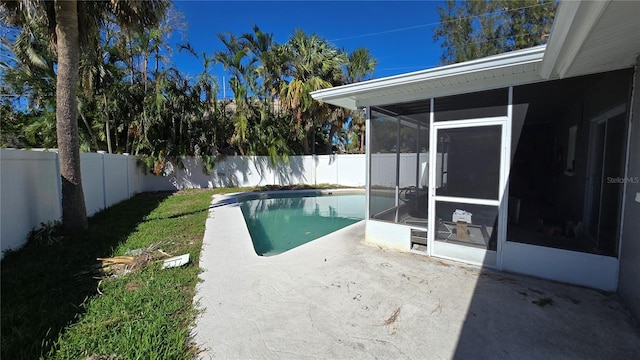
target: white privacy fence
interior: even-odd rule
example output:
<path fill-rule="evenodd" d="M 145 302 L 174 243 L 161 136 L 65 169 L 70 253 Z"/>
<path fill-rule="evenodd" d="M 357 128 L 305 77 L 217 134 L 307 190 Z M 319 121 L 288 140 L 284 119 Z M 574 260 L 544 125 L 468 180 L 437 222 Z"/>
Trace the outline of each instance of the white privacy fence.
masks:
<path fill-rule="evenodd" d="M 325 155 L 293 156 L 289 158 L 289 162 L 281 161 L 274 166 L 269 162 L 269 157 L 257 156 L 246 157 L 230 156 L 217 163 L 209 175 L 203 173 L 201 161 L 191 158 L 183 159 L 184 168 L 170 169 L 170 174 L 164 177 L 147 176 L 144 180 L 143 191 L 158 191 L 191 188 L 205 188 L 235 186 L 290 185 L 303 184 L 315 185 L 320 184 L 335 184 L 358 187 L 365 185 L 365 154 L 345 154 L 343 155 Z"/>
<path fill-rule="evenodd" d="M 395 187 L 397 181 L 400 188 L 412 186 L 425 187 L 429 186 L 429 171 L 428 167 L 429 155 L 428 151 L 421 153 L 403 153 L 399 154 L 389 153 L 376 153 L 371 155 L 371 185 L 391 188 Z M 447 182 L 447 170 L 448 154 L 438 153 L 436 156 L 436 187 L 440 187 Z M 398 174 L 396 172 L 396 166 L 398 169 Z"/>
<path fill-rule="evenodd" d="M 135 156 L 94 153 L 81 153 L 81 166 L 84 196 L 88 215 L 92 215 L 101 210 L 141 192 L 150 191 L 167 191 L 189 188 L 207 188 L 229 186 L 241 186 L 315 184 L 337 184 L 345 186 L 365 186 L 365 155 L 337 155 L 293 156 L 288 163 L 281 162 L 273 167 L 267 157 L 228 157 L 218 163 L 209 175 L 202 172 L 202 163 L 192 158 L 185 158 L 183 162 L 184 168 L 179 167 L 166 176 L 156 176 L 146 173 L 139 167 Z M 53 151 L 40 151 L 9 149 L 0 149 L 0 239 L 1 251 L 18 248 L 24 244 L 30 230 L 39 227 L 40 223 L 61 219 L 61 184 L 57 153 Z"/>
<path fill-rule="evenodd" d="M 0 154 L 0 242 L 2 251 L 18 248 L 24 244 L 30 230 L 39 227 L 41 222 L 60 220 L 62 215 L 61 198 L 61 184 L 57 153 L 50 151 L 34 151 L 10 149 L 1 149 Z M 103 209 L 128 198 L 142 190 L 142 185 L 145 175 L 136 165 L 136 158 L 132 156 L 92 153 L 81 153 L 81 168 L 87 213 L 90 216 Z"/>

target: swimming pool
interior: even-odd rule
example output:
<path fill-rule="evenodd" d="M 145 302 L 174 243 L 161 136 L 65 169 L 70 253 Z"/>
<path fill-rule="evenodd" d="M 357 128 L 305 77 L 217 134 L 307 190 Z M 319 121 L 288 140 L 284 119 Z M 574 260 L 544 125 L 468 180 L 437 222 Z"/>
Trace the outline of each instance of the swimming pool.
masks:
<path fill-rule="evenodd" d="M 365 192 L 314 192 L 260 195 L 251 195 L 239 199 L 239 204 L 253 242 L 256 253 L 261 256 L 270 256 L 282 253 L 364 219 L 365 211 Z"/>

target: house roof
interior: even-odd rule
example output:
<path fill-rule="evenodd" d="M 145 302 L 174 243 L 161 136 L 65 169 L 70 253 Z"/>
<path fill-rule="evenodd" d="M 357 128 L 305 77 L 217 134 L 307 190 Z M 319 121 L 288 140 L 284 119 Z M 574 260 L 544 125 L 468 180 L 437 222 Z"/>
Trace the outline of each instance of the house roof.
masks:
<path fill-rule="evenodd" d="M 614 1 L 562 1 L 559 7 L 549 44 L 460 63 L 316 91 L 311 93 L 314 99 L 350 109 L 366 106 L 444 96 L 536 82 L 548 79 L 569 77 L 619 69 L 633 66 L 640 51 L 640 22 L 636 21 L 640 13 L 640 2 Z"/>
<path fill-rule="evenodd" d="M 545 45 L 535 47 L 465 62 L 404 74 L 356 83 L 312 92 L 312 98 L 335 105 L 352 109 L 363 106 L 384 104 L 399 101 L 408 101 L 415 100 L 429 96 L 444 96 L 464 92 L 494 88 L 535 81 L 540 79 L 538 72 L 543 58 Z"/>
<path fill-rule="evenodd" d="M 545 54 L 541 75 L 546 78 L 564 78 L 622 69 L 632 67 L 640 53 L 640 1 L 567 1 L 561 3 L 552 31 L 552 35 Z"/>

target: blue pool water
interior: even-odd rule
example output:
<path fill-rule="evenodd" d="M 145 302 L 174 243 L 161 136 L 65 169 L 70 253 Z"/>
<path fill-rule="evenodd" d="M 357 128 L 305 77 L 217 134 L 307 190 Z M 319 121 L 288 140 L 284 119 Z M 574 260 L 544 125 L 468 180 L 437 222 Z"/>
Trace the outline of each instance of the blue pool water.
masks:
<path fill-rule="evenodd" d="M 239 202 L 252 239 L 256 253 L 262 256 L 271 256 L 287 251 L 364 219 L 365 211 L 365 194 L 348 194 L 324 195 L 315 193 L 309 194 L 300 194 L 265 198 L 249 199 Z"/>

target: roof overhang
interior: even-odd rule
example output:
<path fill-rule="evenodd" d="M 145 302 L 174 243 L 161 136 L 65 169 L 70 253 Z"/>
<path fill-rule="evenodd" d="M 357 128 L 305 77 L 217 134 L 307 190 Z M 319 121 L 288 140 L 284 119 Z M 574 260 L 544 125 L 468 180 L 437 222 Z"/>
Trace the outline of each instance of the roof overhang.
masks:
<path fill-rule="evenodd" d="M 311 93 L 313 98 L 327 103 L 351 109 L 366 106 L 386 104 L 401 101 L 409 101 L 424 98 L 445 96 L 465 92 L 484 90 L 537 81 L 541 80 L 538 72 L 545 52 L 545 45 L 501 54 L 470 61 L 404 74 L 315 91 Z"/>
<path fill-rule="evenodd" d="M 314 99 L 349 109 L 451 95 L 518 85 L 553 79 L 584 75 L 627 68 L 634 65 L 640 52 L 640 21 L 636 20 L 640 12 L 640 1 L 604 1 L 564 1 L 560 3 L 549 44 L 461 63 L 316 91 L 311 93 Z"/>
<path fill-rule="evenodd" d="M 550 39 L 541 69 L 541 76 L 547 79 L 572 77 L 633 67 L 640 52 L 640 2 L 636 1 L 617 1 L 603 0 L 601 1 L 564 1 L 560 3 Z"/>

